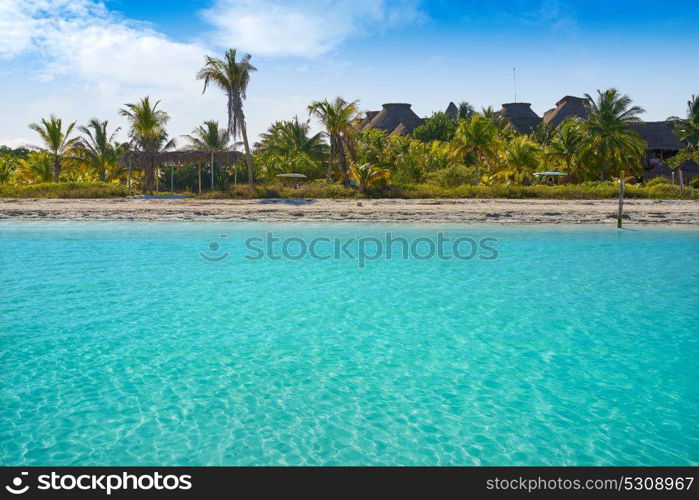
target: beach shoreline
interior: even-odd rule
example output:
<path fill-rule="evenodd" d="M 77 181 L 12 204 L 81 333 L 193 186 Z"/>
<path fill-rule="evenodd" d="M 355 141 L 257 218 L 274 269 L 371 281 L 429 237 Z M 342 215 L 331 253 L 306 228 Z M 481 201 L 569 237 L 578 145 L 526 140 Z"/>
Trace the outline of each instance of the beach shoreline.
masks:
<path fill-rule="evenodd" d="M 240 200 L 153 199 L 0 199 L 0 220 L 137 221 L 192 221 L 319 222 L 436 223 L 479 224 L 614 224 L 619 203 L 615 200 L 585 200 L 437 199 L 372 199 L 358 200 L 336 199 L 264 199 Z M 695 201 L 677 200 L 632 200 L 624 202 L 624 222 L 630 224 L 699 225 L 699 205 Z"/>

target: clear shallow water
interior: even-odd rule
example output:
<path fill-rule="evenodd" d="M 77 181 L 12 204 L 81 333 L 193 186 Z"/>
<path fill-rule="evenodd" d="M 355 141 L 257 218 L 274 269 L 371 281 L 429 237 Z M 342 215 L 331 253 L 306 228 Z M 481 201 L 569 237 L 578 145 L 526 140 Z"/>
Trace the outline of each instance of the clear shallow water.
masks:
<path fill-rule="evenodd" d="M 470 228 L 392 227 L 395 236 L 435 236 L 440 228 L 450 235 L 497 236 L 497 261 L 378 260 L 359 270 L 355 260 L 249 261 L 242 258 L 244 237 L 264 235 L 267 230 L 304 237 L 382 235 L 387 226 L 339 226 L 36 224 L 0 225 L 0 465 L 378 464 L 587 465 L 678 465 L 699 463 L 699 232 L 695 230 L 515 227 Z M 219 264 L 205 261 L 198 252 L 231 255 Z M 207 247 L 211 241 L 221 242 L 217 253 Z"/>

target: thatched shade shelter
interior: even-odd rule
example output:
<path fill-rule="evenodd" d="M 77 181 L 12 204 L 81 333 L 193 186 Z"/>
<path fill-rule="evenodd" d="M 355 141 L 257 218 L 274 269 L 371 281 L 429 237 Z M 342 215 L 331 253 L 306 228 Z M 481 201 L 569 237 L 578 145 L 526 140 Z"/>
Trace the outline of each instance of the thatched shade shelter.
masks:
<path fill-rule="evenodd" d="M 221 166 L 233 165 L 242 157 L 242 153 L 235 151 L 205 151 L 190 150 L 186 151 L 177 151 L 153 153 L 147 152 L 131 151 L 118 156 L 117 163 L 121 166 L 129 169 L 129 183 L 132 169 L 144 170 L 143 192 L 152 191 L 154 173 L 156 169 L 165 166 L 203 165 L 208 163 Z M 213 186 L 213 167 L 212 169 L 212 188 Z M 201 189 L 201 175 L 200 177 L 200 191 Z"/>
<path fill-rule="evenodd" d="M 518 103 L 506 103 L 502 104 L 502 109 L 498 112 L 503 118 L 507 119 L 513 128 L 520 133 L 528 134 L 542 122 L 542 120 L 531 108 L 531 103 Z"/>
<path fill-rule="evenodd" d="M 547 124 L 555 128 L 568 117 L 577 117 L 584 120 L 587 120 L 588 114 L 584 104 L 585 99 L 579 97 L 567 95 L 562 98 L 556 103 L 556 107 L 545 112 L 542 120 Z"/>

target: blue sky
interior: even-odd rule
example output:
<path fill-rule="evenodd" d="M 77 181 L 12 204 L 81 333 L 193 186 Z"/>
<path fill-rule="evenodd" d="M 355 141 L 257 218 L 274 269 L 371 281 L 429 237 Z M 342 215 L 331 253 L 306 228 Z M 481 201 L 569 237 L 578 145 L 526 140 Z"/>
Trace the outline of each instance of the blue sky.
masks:
<path fill-rule="evenodd" d="M 362 109 L 378 109 L 383 102 L 410 102 L 420 116 L 445 108 L 449 101 L 467 100 L 478 107 L 513 101 L 512 67 L 517 67 L 517 100 L 529 102 L 540 116 L 565 94 L 580 95 L 615 86 L 647 110 L 644 119 L 657 120 L 684 113 L 687 99 L 699 89 L 699 3 L 687 1 L 550 0 L 528 1 L 312 0 L 195 0 L 191 1 L 77 0 L 0 0 L 0 103 L 4 116 L 0 123 L 0 143 L 16 145 L 35 141 L 26 124 L 54 112 L 66 120 L 84 122 L 94 116 L 124 128 L 126 124 L 117 112 L 123 104 L 151 94 L 172 117 L 169 129 L 175 138 L 207 119 L 225 120 L 225 98 L 214 89 L 201 96 L 201 84 L 193 78 L 205 54 L 221 54 L 228 46 L 251 52 L 258 70 L 250 85 L 246 109 L 251 135 L 256 136 L 274 120 L 306 115 L 305 107 L 311 100 L 340 95 L 348 99 L 359 99 Z"/>

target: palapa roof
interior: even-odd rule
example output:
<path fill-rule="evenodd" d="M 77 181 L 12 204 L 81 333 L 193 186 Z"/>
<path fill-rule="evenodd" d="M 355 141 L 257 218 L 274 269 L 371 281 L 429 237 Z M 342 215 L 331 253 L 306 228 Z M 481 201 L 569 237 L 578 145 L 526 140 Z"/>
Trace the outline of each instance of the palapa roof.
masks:
<path fill-rule="evenodd" d="M 566 95 L 556 103 L 556 107 L 545 112 L 543 117 L 543 121 L 551 126 L 556 127 L 567 118 L 574 116 L 578 117 L 584 120 L 588 119 L 588 114 L 584 104 L 585 100 L 586 99 L 574 96 Z"/>
<path fill-rule="evenodd" d="M 118 164 L 122 166 L 128 166 L 130 163 L 133 168 L 141 168 L 144 166 L 156 167 L 165 166 L 177 166 L 210 163 L 213 154 L 213 162 L 218 165 L 231 165 L 237 162 L 242 156 L 242 153 L 235 151 L 218 151 L 212 152 L 208 151 L 188 150 L 186 151 L 173 151 L 153 153 L 137 151 L 132 151 L 121 154 L 117 159 Z"/>
<path fill-rule="evenodd" d="M 531 103 L 504 103 L 499 113 L 503 118 L 507 119 L 513 128 L 520 133 L 528 134 L 542 122 L 542 118 L 537 115 L 531 108 Z"/>
<path fill-rule="evenodd" d="M 452 119 L 456 120 L 458 119 L 459 111 L 458 107 L 456 106 L 454 102 L 450 102 L 445 111 L 445 114 L 452 118 Z"/>
<path fill-rule="evenodd" d="M 411 133 L 415 128 L 424 123 L 424 120 L 413 112 L 409 103 L 386 103 L 382 105 L 382 110 L 376 114 L 364 128 L 372 128 L 382 130 L 395 135 L 403 135 Z M 396 130 L 400 124 L 404 125 L 402 129 Z"/>
<path fill-rule="evenodd" d="M 360 121 L 359 126 L 358 126 L 360 130 L 366 128 L 366 127 L 379 112 L 380 111 L 366 111 L 365 113 L 365 117 Z"/>
<path fill-rule="evenodd" d="M 640 122 L 630 123 L 631 127 L 639 132 L 639 135 L 647 142 L 647 149 L 654 150 L 663 150 L 678 151 L 683 149 L 683 145 L 679 139 L 673 132 L 674 123 L 667 121 L 660 121 L 658 122 Z"/>

